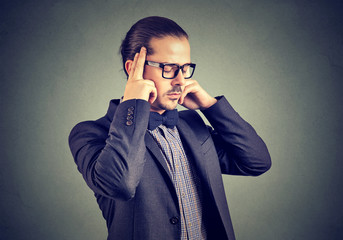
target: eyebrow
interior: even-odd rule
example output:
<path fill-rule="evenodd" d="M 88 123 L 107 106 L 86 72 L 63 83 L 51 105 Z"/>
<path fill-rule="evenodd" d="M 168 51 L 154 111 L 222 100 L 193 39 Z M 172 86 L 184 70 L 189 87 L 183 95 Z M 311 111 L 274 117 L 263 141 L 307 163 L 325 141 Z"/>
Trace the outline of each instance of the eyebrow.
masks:
<path fill-rule="evenodd" d="M 160 63 L 167 64 L 172 64 L 176 65 L 181 66 L 188 64 L 193 64 L 191 62 L 183 64 L 182 65 L 177 63 L 176 63 L 162 62 Z"/>

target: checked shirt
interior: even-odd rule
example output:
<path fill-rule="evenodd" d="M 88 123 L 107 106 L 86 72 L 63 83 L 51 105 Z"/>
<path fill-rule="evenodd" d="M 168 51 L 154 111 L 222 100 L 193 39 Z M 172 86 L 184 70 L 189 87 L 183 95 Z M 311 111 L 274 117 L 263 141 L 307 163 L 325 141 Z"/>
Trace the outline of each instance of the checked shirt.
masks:
<path fill-rule="evenodd" d="M 179 202 L 181 226 L 181 240 L 206 239 L 206 230 L 204 226 L 202 203 L 200 196 L 200 183 L 196 176 L 195 172 L 187 158 L 177 129 L 176 127 L 172 128 L 168 128 L 163 125 L 161 125 L 153 130 L 148 130 L 158 144 L 165 159 L 172 178 Z"/>

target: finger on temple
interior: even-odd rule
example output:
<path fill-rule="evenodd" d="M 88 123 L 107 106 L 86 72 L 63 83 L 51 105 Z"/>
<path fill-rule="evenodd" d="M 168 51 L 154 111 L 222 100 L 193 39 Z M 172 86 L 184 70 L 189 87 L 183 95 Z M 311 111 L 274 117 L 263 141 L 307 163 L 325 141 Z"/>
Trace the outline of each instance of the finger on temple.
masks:
<path fill-rule="evenodd" d="M 143 75 L 145 62 L 146 58 L 146 48 L 144 47 L 142 47 L 139 54 L 135 68 L 135 70 L 134 75 L 135 79 L 143 79 Z"/>
<path fill-rule="evenodd" d="M 128 81 L 133 80 L 134 80 L 134 74 L 137 61 L 138 55 L 138 53 L 136 53 L 133 60 L 131 64 L 129 75 Z"/>

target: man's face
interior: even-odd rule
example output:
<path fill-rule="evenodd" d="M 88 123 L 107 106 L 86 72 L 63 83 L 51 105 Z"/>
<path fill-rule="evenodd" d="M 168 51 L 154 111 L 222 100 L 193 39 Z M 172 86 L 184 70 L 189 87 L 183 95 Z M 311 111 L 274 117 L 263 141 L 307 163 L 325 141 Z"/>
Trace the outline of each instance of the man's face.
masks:
<path fill-rule="evenodd" d="M 175 79 L 166 79 L 162 77 L 162 69 L 157 67 L 149 66 L 145 65 L 143 77 L 144 79 L 148 79 L 153 81 L 157 90 L 157 98 L 151 106 L 151 111 L 159 112 L 161 114 L 166 110 L 172 110 L 176 108 L 180 95 L 184 88 L 186 82 L 181 72 L 181 70 Z M 155 62 L 164 63 L 173 63 L 183 65 L 190 62 L 190 46 L 188 40 L 185 38 L 179 38 L 168 36 L 160 39 L 155 38 L 151 39 L 150 44 L 154 51 L 152 55 L 147 56 L 147 60 Z"/>

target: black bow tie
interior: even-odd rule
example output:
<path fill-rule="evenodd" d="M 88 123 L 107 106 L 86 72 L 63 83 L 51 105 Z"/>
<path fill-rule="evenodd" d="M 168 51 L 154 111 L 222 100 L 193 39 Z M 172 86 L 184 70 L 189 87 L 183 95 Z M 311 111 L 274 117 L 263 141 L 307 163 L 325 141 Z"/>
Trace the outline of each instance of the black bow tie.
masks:
<path fill-rule="evenodd" d="M 149 130 L 153 130 L 162 124 L 169 128 L 173 128 L 177 124 L 178 120 L 178 113 L 177 109 L 173 109 L 175 110 L 165 111 L 161 116 L 159 113 L 155 112 L 150 112 L 150 115 L 148 127 Z"/>

